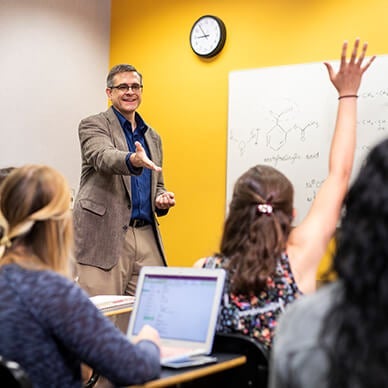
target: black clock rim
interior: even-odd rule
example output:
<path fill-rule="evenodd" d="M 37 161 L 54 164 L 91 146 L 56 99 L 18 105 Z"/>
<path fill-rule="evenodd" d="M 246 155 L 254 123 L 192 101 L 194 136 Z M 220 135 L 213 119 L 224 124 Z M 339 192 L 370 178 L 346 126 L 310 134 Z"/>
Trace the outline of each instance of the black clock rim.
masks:
<path fill-rule="evenodd" d="M 225 44 L 226 40 L 226 27 L 223 21 L 223 20 L 216 16 L 214 15 L 208 14 L 200 17 L 193 23 L 190 33 L 189 38 L 190 46 L 193 52 L 197 55 L 204 58 L 209 58 L 213 57 L 219 53 L 223 48 Z M 203 54 L 196 52 L 191 43 L 191 39 L 193 31 L 197 23 L 201 20 L 205 18 L 209 18 L 209 17 L 215 20 L 218 24 L 220 28 L 220 40 L 216 47 L 210 52 L 206 54 Z"/>

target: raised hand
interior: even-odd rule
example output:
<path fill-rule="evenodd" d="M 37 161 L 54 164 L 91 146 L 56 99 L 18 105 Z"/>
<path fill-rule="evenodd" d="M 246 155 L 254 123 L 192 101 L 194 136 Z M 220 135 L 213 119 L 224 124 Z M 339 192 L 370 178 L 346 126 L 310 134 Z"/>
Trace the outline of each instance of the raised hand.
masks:
<path fill-rule="evenodd" d="M 339 93 L 339 96 L 356 96 L 360 85 L 362 76 L 374 60 L 375 56 L 370 58 L 364 66 L 363 63 L 368 46 L 367 42 L 363 44 L 360 55 L 357 58 L 360 41 L 359 37 L 355 41 L 349 62 L 346 57 L 348 45 L 347 41 L 343 42 L 340 67 L 336 74 L 330 63 L 324 62 L 329 74 L 330 80 Z"/>

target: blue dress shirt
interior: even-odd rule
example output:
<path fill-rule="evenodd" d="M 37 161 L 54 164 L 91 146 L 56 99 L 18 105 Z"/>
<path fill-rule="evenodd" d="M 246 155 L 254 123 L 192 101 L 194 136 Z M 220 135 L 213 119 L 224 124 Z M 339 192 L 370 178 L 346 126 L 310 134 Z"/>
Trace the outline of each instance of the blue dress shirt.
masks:
<path fill-rule="evenodd" d="M 132 175 L 131 177 L 132 219 L 142 219 L 152 223 L 153 221 L 153 217 L 151 203 L 151 169 L 144 168 L 142 173 L 139 175 Z M 136 141 L 140 142 L 146 152 L 147 156 L 151 159 L 149 148 L 145 140 L 144 135 L 148 128 L 141 116 L 136 111 L 135 118 L 137 126 L 134 132 L 132 129 L 131 123 L 119 112 L 115 109 L 113 109 L 123 129 L 130 153 L 135 152 L 135 143 Z M 130 154 L 127 155 L 127 164 L 129 169 L 133 171 L 133 167 L 129 159 Z"/>

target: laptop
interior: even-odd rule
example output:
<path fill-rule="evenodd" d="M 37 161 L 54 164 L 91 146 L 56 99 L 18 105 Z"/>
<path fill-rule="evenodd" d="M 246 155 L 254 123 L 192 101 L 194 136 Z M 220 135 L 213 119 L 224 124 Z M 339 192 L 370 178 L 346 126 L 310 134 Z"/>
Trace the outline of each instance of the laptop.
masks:
<path fill-rule="evenodd" d="M 214 357 L 206 356 L 211 353 L 225 277 L 225 271 L 221 269 L 205 269 L 207 268 L 146 266 L 141 269 L 136 291 L 134 307 L 130 317 L 127 335 L 131 341 L 137 336 L 143 326 L 147 324 L 155 328 L 159 333 L 161 341 L 161 365 L 176 368 L 203 364 L 217 361 Z"/>

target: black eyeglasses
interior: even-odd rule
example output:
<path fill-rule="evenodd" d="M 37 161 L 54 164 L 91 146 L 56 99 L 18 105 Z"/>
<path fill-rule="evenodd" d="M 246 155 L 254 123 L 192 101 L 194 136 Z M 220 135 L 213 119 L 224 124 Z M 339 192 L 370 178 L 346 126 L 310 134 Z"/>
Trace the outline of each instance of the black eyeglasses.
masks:
<path fill-rule="evenodd" d="M 143 85 L 137 84 L 139 83 L 128 84 L 122 83 L 124 84 L 118 84 L 120 85 L 110 87 L 110 89 L 117 89 L 121 92 L 126 93 L 131 89 L 132 92 L 137 93 L 143 88 Z"/>

